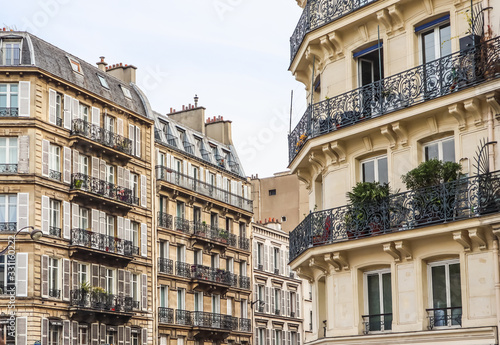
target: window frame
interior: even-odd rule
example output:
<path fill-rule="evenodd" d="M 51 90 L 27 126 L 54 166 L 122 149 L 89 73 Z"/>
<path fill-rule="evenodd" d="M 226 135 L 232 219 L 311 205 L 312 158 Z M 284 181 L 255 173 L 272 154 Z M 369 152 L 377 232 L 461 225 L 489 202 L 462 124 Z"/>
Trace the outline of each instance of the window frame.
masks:
<path fill-rule="evenodd" d="M 430 141 L 428 142 L 422 143 L 422 153 L 423 157 L 422 161 L 427 161 L 426 156 L 426 148 L 427 148 L 435 144 L 437 144 L 438 150 L 438 160 L 445 162 L 444 160 L 444 156 L 443 143 L 449 141 L 453 141 L 453 148 L 454 158 L 453 162 L 456 162 L 455 138 L 453 134 L 452 135 L 450 136 L 444 137 L 439 139 Z M 430 158 L 433 159 L 435 158 Z"/>
<path fill-rule="evenodd" d="M 373 275 L 378 275 L 379 279 L 379 306 L 380 314 L 386 314 L 386 311 L 384 309 L 384 296 L 383 281 L 382 276 L 385 274 L 389 274 L 391 283 L 391 298 L 390 302 L 391 306 L 391 314 L 393 314 L 393 303 L 392 278 L 392 273 L 391 268 L 383 268 L 380 269 L 363 272 L 363 285 L 364 307 L 364 315 L 371 315 L 369 309 L 369 298 L 368 283 L 368 276 Z M 392 329 L 392 322 L 393 320 L 391 316 L 391 325 L 389 329 L 385 328 L 385 322 L 383 328 L 381 324 L 381 329 L 374 331 L 370 331 L 370 333 L 388 331 Z"/>
<path fill-rule="evenodd" d="M 60 269 L 60 260 L 57 258 L 49 257 L 48 260 L 48 280 L 49 290 L 60 290 L 60 278 L 61 274 Z"/>
<path fill-rule="evenodd" d="M 19 83 L 0 83 L 0 86 L 5 85 L 6 87 L 6 92 L 0 91 L 0 99 L 2 95 L 4 95 L 6 100 L 5 108 L 9 109 L 10 108 L 19 108 Z M 12 102 L 12 97 L 15 96 L 17 103 L 14 107 Z M 17 87 L 17 91 L 12 91 L 12 86 L 16 86 Z"/>
<path fill-rule="evenodd" d="M 379 155 L 361 160 L 359 161 L 360 177 L 361 182 L 372 182 L 370 181 L 365 181 L 365 179 L 363 165 L 370 162 L 374 162 L 374 182 L 385 183 L 389 183 L 389 176 L 388 155 L 386 154 L 381 154 L 383 155 Z M 383 159 L 386 159 L 387 182 L 380 182 L 379 161 Z"/>
<path fill-rule="evenodd" d="M 98 73 L 96 73 L 97 76 L 102 87 L 107 88 L 105 89 L 109 89 L 109 85 L 105 77 L 102 75 Z"/>
<path fill-rule="evenodd" d="M 21 65 L 22 59 L 22 52 L 23 40 L 8 39 L 6 40 L 2 40 L 1 45 L 2 43 L 1 47 L 2 51 L 9 49 L 18 49 L 19 54 L 18 61 L 16 61 L 14 54 L 11 55 L 10 60 L 11 61 L 7 61 L 7 57 L 6 54 L 2 54 L 2 59 L 1 64 L 5 66 L 17 66 Z M 17 47 L 7 47 L 10 45 L 17 45 Z"/>
<path fill-rule="evenodd" d="M 61 201 L 54 199 L 50 198 L 52 199 L 49 199 L 49 226 L 56 228 L 61 229 Z"/>
<path fill-rule="evenodd" d="M 430 309 L 436 309 L 433 304 L 433 300 L 434 298 L 432 290 L 433 285 L 432 274 L 432 267 L 445 266 L 446 288 L 447 306 L 444 308 L 451 308 L 451 299 L 450 301 L 451 296 L 450 285 L 449 266 L 454 264 L 458 264 L 460 269 L 460 277 L 462 281 L 462 266 L 459 258 L 455 258 L 453 259 L 442 260 L 430 262 L 427 263 L 427 269 L 428 291 L 428 305 Z M 460 286 L 461 298 L 461 303 L 463 301 L 463 296 L 461 287 Z M 463 308 L 463 303 L 459 306 Z"/>
<path fill-rule="evenodd" d="M 6 140 L 5 141 L 5 145 L 0 144 L 0 151 L 6 152 L 5 153 L 5 163 L 0 160 L 0 164 L 4 164 L 8 165 L 13 164 L 18 164 L 19 160 L 19 155 L 18 138 L 16 137 L 0 137 L 0 141 Z M 16 151 L 12 152 L 11 151 L 15 149 L 15 150 Z M 13 156 L 15 157 L 10 157 Z"/>
<path fill-rule="evenodd" d="M 4 212 L 4 223 L 13 223 L 17 223 L 17 205 L 18 201 L 17 198 L 17 194 L 0 194 L 0 199 L 5 198 L 5 202 L 4 203 L 0 203 L 0 211 L 1 211 L 3 207 Z M 14 217 L 12 217 L 11 211 L 14 212 Z M 14 219 L 14 221 L 12 222 L 9 220 Z"/>
<path fill-rule="evenodd" d="M 423 64 L 429 63 L 436 60 L 448 55 L 450 54 L 441 56 L 441 47 L 442 43 L 446 42 L 447 40 L 440 42 L 441 36 L 440 29 L 446 27 L 446 26 L 450 27 L 450 37 L 451 35 L 451 23 L 449 19 L 438 23 L 428 28 L 422 30 L 418 32 L 419 52 L 422 54 L 419 54 L 420 63 Z M 425 49 L 424 36 L 432 32 L 434 35 L 434 53 L 435 59 L 430 61 L 426 61 L 425 54 Z M 447 41 L 451 41 L 451 39 Z"/>

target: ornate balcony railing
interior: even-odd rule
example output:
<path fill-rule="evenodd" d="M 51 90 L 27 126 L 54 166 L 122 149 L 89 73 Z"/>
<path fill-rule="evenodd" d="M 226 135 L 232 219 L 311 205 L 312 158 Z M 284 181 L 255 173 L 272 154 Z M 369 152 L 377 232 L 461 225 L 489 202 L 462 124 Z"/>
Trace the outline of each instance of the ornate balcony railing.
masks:
<path fill-rule="evenodd" d="M 362 315 L 364 327 L 364 334 L 368 334 L 370 332 L 379 331 L 377 332 L 391 330 L 392 328 L 392 313 L 384 313 L 386 314 L 366 315 Z"/>
<path fill-rule="evenodd" d="M 232 281 L 231 273 L 225 270 L 221 269 L 212 268 L 207 266 L 193 264 L 195 265 L 191 265 L 191 278 L 193 279 L 204 280 L 212 282 L 215 282 L 226 285 L 231 285 Z"/>
<path fill-rule="evenodd" d="M 0 232 L 13 232 L 17 231 L 17 222 L 0 222 Z"/>
<path fill-rule="evenodd" d="M 359 206 L 347 205 L 311 213 L 291 232 L 289 237 L 290 249 L 289 260 L 293 260 L 309 248 L 321 245 L 353 240 L 412 229 L 420 227 L 477 217 L 486 214 L 500 211 L 500 171 L 498 171 L 458 180 L 414 191 L 409 191 L 391 195 L 378 204 L 368 203 Z"/>
<path fill-rule="evenodd" d="M 251 320 L 250 319 L 240 318 L 239 323 L 239 330 L 245 332 L 251 332 L 252 330 L 251 324 Z"/>
<path fill-rule="evenodd" d="M 160 307 L 158 308 L 159 322 L 162 323 L 166 323 L 173 324 L 174 322 L 174 310 L 171 308 Z"/>
<path fill-rule="evenodd" d="M 239 236 L 239 240 L 238 245 L 240 249 L 247 250 L 249 250 L 250 244 L 250 242 L 248 238 Z"/>
<path fill-rule="evenodd" d="M 189 278 L 191 278 L 191 265 L 187 263 L 178 261 L 176 261 L 175 270 L 175 275 L 182 277 Z"/>
<path fill-rule="evenodd" d="M 308 0 L 297 25 L 290 39 L 291 61 L 294 59 L 296 54 L 299 49 L 306 34 L 314 30 L 332 22 L 346 15 L 355 11 L 377 0 L 345 0 L 341 1 L 327 0 Z"/>
<path fill-rule="evenodd" d="M 130 205 L 134 204 L 138 204 L 138 198 L 133 196 L 133 193 L 131 189 L 120 187 L 106 181 L 80 173 L 75 173 L 77 174 L 72 174 L 72 180 L 71 189 L 76 190 L 80 190 L 84 191 L 104 197 L 110 199 L 125 203 Z"/>
<path fill-rule="evenodd" d="M 98 233 L 82 229 L 74 228 L 71 232 L 71 240 L 70 244 L 75 246 L 84 247 L 101 251 L 106 252 L 118 254 L 131 257 L 133 256 L 132 245 L 132 241 L 124 240 L 103 234 Z"/>
<path fill-rule="evenodd" d="M 191 326 L 192 324 L 191 312 L 186 310 L 175 309 L 175 323 L 179 325 L 187 325 Z"/>
<path fill-rule="evenodd" d="M 109 147 L 126 154 L 131 155 L 132 153 L 132 144 L 131 140 L 123 136 L 109 131 L 96 125 L 87 122 L 81 119 L 75 119 L 72 123 L 72 134 L 81 136 L 91 140 L 105 146 Z"/>
<path fill-rule="evenodd" d="M 59 171 L 49 169 L 49 178 L 54 180 L 61 181 L 61 179 L 62 173 Z"/>
<path fill-rule="evenodd" d="M 18 107 L 0 107 L 0 117 L 17 117 L 19 116 L 19 112 Z"/>
<path fill-rule="evenodd" d="M 239 279 L 239 287 L 243 289 L 250 289 L 250 278 L 245 276 L 240 276 Z"/>
<path fill-rule="evenodd" d="M 164 228 L 168 229 L 172 229 L 173 225 L 173 216 L 166 213 L 158 212 L 158 226 Z"/>
<path fill-rule="evenodd" d="M 76 290 L 71 290 L 71 306 L 81 308 L 87 308 L 107 312 L 122 312 L 129 313 L 133 311 L 134 303 L 132 297 L 128 297 L 118 296 L 104 292 L 89 290 L 78 289 Z"/>
<path fill-rule="evenodd" d="M 63 125 L 63 119 L 60 117 L 56 117 L 56 125 L 60 127 L 64 126 Z"/>
<path fill-rule="evenodd" d="M 50 226 L 49 229 L 49 235 L 57 237 L 61 237 L 61 228 L 52 226 Z"/>
<path fill-rule="evenodd" d="M 450 94 L 500 76 L 500 36 L 481 44 L 464 52 L 458 52 L 380 80 L 348 92 L 308 106 L 303 116 L 288 137 L 290 163 L 308 140 L 372 118 L 402 109 L 423 102 Z"/>
<path fill-rule="evenodd" d="M 55 298 L 59 299 L 60 297 L 61 290 L 59 289 L 49 289 L 48 297 L 49 296 L 51 298 Z"/>
<path fill-rule="evenodd" d="M 7 164 L 4 163 L 0 164 L 0 174 L 12 174 L 17 173 L 18 169 L 18 164 Z"/>
<path fill-rule="evenodd" d="M 5 48 L 0 49 L 0 65 L 7 66 L 17 66 L 21 64 L 21 49 L 19 48 L 3 47 Z"/>
<path fill-rule="evenodd" d="M 158 258 L 158 268 L 160 273 L 173 274 L 173 262 L 171 259 L 163 258 Z"/>
<path fill-rule="evenodd" d="M 190 233 L 190 221 L 181 217 L 176 217 L 174 218 L 175 222 L 175 230 L 177 230 L 186 233 Z"/>
<path fill-rule="evenodd" d="M 201 181 L 192 177 L 178 172 L 167 167 L 158 165 L 156 168 L 156 176 L 158 180 L 162 180 L 193 191 L 214 199 L 215 199 L 250 212 L 253 211 L 253 207 L 252 200 L 247 199 L 207 183 Z"/>
<path fill-rule="evenodd" d="M 1 285 L 0 286 L 0 296 L 3 295 L 11 295 L 11 294 L 15 295 L 16 289 L 16 288 L 15 284 L 11 283 L 13 284 Z M 12 262 L 12 266 L 15 266 L 14 262 L 13 264 Z"/>
<path fill-rule="evenodd" d="M 207 328 L 211 328 L 227 330 L 238 330 L 238 318 L 227 315 L 198 311 L 192 311 L 191 314 L 192 324 L 194 327 Z"/>
<path fill-rule="evenodd" d="M 448 308 L 444 308 L 426 309 L 427 315 L 428 313 L 429 324 L 428 328 L 431 330 L 436 327 L 461 327 L 462 323 L 462 307 L 452 307 Z"/>

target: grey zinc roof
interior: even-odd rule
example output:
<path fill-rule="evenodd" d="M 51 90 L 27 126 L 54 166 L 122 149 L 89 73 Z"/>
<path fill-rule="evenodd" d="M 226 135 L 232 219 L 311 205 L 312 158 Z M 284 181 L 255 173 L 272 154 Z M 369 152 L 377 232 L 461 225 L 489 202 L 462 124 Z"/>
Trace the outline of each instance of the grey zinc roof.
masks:
<path fill-rule="evenodd" d="M 94 94 L 99 95 L 114 103 L 140 115 L 147 117 L 147 112 L 139 94 L 132 85 L 127 85 L 120 80 L 102 71 L 95 66 L 90 64 L 43 40 L 38 37 L 27 32 L 0 32 L 0 39 L 15 38 L 24 38 L 22 49 L 22 66 L 35 66 L 80 87 L 81 87 Z M 80 63 L 83 72 L 83 76 L 72 69 L 68 57 L 75 59 Z M 126 98 L 121 89 L 120 85 L 122 85 L 130 90 L 133 99 Z M 97 74 L 105 77 L 109 86 L 109 89 L 104 88 L 98 79 Z"/>

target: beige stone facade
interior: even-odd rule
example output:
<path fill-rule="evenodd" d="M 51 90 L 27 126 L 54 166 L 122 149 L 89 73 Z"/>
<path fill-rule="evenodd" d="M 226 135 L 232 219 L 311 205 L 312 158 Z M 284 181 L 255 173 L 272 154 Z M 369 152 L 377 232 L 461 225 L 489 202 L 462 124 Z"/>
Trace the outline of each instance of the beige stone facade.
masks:
<path fill-rule="evenodd" d="M 292 57 L 290 71 L 307 87 L 309 108 L 290 136 L 289 146 L 290 168 L 307 186 L 309 194 L 309 210 L 317 210 L 306 217 L 290 234 L 290 265 L 299 275 L 313 283 L 313 332 L 305 340 L 317 344 L 497 344 L 500 309 L 498 250 L 498 172 L 499 102 L 500 52 L 497 10 L 491 1 L 473 2 L 474 19 L 469 21 L 470 1 L 378 1 L 348 2 L 354 7 L 319 7 L 319 1 L 298 1 L 306 10 L 292 38 Z M 466 177 L 458 182 L 437 185 L 427 190 L 407 191 L 401 176 L 423 162 L 434 158 L 459 163 Z M 346 195 L 357 182 L 389 182 L 394 194 L 377 205 L 348 206 Z M 466 39 L 470 30 L 479 36 L 476 41 Z"/>

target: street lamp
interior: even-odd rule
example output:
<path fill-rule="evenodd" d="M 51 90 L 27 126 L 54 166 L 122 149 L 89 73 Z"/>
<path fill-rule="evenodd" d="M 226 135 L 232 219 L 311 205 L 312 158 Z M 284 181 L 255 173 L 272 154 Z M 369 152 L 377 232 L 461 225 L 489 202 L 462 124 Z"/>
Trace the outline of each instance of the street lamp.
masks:
<path fill-rule="evenodd" d="M 8 250 L 12 243 L 11 241 L 15 240 L 15 239 L 19 233 L 26 229 L 32 229 L 29 233 L 31 238 L 35 241 L 39 240 L 43 235 L 42 231 L 38 229 L 36 229 L 32 226 L 27 226 L 18 230 L 15 235 L 14 235 L 12 240 L 10 239 L 9 238 L 9 243 L 0 253 L 0 255 L 3 255 Z"/>

